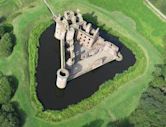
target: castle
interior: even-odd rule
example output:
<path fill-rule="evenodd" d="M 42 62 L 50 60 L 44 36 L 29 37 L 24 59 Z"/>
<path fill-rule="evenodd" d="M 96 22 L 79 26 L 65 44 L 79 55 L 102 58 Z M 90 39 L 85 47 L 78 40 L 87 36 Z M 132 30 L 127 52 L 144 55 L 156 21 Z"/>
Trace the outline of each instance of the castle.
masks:
<path fill-rule="evenodd" d="M 123 57 L 119 51 L 118 47 L 112 43 L 104 40 L 100 35 L 100 33 L 99 28 L 95 29 L 93 28 L 91 23 L 87 23 L 83 18 L 78 9 L 75 11 L 66 11 L 64 12 L 64 16 L 56 16 L 50 6 L 46 0 L 43 0 L 49 10 L 52 14 L 53 16 L 53 20 L 54 20 L 56 24 L 54 36 L 56 39 L 60 40 L 61 67 L 57 72 L 57 77 L 56 84 L 58 88 L 62 89 L 66 87 L 67 81 L 71 80 L 80 76 L 101 66 L 107 63 L 116 60 L 116 61 L 120 61 L 124 58 Z M 66 56 L 66 54 L 69 54 L 69 57 Z"/>
<path fill-rule="evenodd" d="M 122 56 L 120 52 L 118 47 L 112 43 L 104 40 L 100 35 L 99 28 L 95 29 L 93 28 L 91 23 L 86 22 L 81 15 L 79 10 L 75 10 L 77 11 L 66 11 L 64 12 L 64 16 L 53 16 L 53 20 L 54 20 L 56 24 L 54 36 L 56 39 L 60 40 L 61 54 L 61 67 L 57 72 L 57 79 L 56 83 L 57 87 L 61 88 L 62 89 L 66 87 L 67 81 L 75 78 L 81 76 L 81 75 L 93 70 L 107 63 L 115 60 L 117 61 L 121 61 L 123 57 Z M 69 54 L 69 57 L 67 59 L 66 54 Z"/>

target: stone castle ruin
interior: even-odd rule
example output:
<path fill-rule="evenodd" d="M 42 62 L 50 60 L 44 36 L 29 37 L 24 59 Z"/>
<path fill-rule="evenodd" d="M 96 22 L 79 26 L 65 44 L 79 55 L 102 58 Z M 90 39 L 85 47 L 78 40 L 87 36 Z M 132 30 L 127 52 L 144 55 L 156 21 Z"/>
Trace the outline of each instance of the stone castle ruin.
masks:
<path fill-rule="evenodd" d="M 81 15 L 79 10 L 75 10 L 77 11 L 65 11 L 63 16 L 59 15 L 60 16 L 53 15 L 53 20 L 54 20 L 56 24 L 54 36 L 56 39 L 60 40 L 61 62 L 61 67 L 57 72 L 57 79 L 56 84 L 58 88 L 62 89 L 66 87 L 67 81 L 71 80 L 78 77 L 99 67 L 107 63 L 115 60 L 120 62 L 123 58 L 120 52 L 118 47 L 112 43 L 105 40 L 100 36 L 100 33 L 99 28 L 95 29 L 93 28 L 91 23 L 86 22 Z"/>

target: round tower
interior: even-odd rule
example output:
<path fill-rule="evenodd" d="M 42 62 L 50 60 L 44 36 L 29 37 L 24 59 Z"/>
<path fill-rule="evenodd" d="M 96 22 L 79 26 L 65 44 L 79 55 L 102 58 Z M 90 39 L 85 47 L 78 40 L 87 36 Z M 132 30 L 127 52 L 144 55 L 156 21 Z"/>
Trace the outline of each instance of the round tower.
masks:
<path fill-rule="evenodd" d="M 67 82 L 69 75 L 69 71 L 66 69 L 59 69 L 57 72 L 57 77 L 56 84 L 58 88 L 63 89 L 66 87 Z"/>

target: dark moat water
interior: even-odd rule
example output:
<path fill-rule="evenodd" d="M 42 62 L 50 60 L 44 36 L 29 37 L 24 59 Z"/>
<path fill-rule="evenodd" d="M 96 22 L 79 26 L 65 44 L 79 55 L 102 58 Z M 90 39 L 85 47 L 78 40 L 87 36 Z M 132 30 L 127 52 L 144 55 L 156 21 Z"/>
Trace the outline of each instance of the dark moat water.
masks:
<path fill-rule="evenodd" d="M 59 90 L 56 86 L 55 84 L 56 80 L 56 73 L 57 71 L 60 67 L 60 45 L 59 41 L 55 39 L 53 35 L 54 33 L 55 24 L 53 24 L 45 30 L 42 34 L 40 38 L 39 56 L 36 77 L 38 85 L 37 86 L 37 95 L 40 101 L 43 105 L 45 109 L 54 109 L 59 110 L 63 109 L 72 104 L 75 104 L 81 101 L 81 100 L 89 97 L 98 90 L 100 85 L 106 81 L 112 79 L 117 73 L 121 73 L 126 70 L 135 63 L 136 59 L 132 52 L 127 48 L 116 38 L 112 36 L 107 34 L 106 32 L 102 31 L 101 34 L 105 39 L 114 43 L 118 46 L 120 47 L 120 51 L 123 55 L 123 59 L 120 63 L 115 61 L 107 64 L 93 71 L 83 75 L 75 79 L 68 82 L 67 87 L 63 90 Z"/>

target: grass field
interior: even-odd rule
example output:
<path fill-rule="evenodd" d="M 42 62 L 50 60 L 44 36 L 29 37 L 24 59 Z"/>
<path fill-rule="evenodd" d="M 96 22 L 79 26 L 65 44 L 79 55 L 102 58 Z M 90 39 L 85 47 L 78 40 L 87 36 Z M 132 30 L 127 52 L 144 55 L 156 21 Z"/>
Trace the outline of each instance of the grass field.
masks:
<path fill-rule="evenodd" d="M 129 115 L 133 111 L 137 105 L 141 94 L 147 87 L 148 82 L 152 79 L 151 74 L 154 69 L 154 65 L 162 62 L 162 57 L 164 43 L 163 38 L 166 34 L 166 23 L 162 22 L 158 17 L 145 6 L 143 0 L 122 0 L 83 0 L 85 1 L 77 0 L 50 0 L 50 2 L 54 7 L 55 12 L 61 12 L 67 9 L 74 9 L 78 8 L 84 13 L 90 12 L 94 11 L 97 16 L 99 21 L 125 37 L 128 38 L 140 46 L 146 58 L 145 64 L 146 68 L 142 74 L 131 80 L 120 88 L 91 110 L 84 113 L 79 114 L 76 116 L 64 121 L 56 123 L 51 123 L 42 120 L 35 117 L 35 111 L 32 104 L 31 106 L 29 87 L 29 80 L 28 63 L 27 44 L 29 36 L 34 26 L 41 23 L 45 20 L 49 20 L 51 16 L 44 4 L 40 1 L 32 3 L 33 7 L 29 8 L 26 4 L 22 6 L 16 6 L 19 2 L 19 0 L 15 1 L 11 0 L 0 3 L 0 14 L 7 15 L 11 12 L 20 9 L 16 12 L 10 16 L 9 21 L 13 23 L 14 27 L 14 31 L 16 35 L 17 39 L 17 43 L 13 53 L 9 58 L 0 59 L 0 70 L 6 74 L 11 75 L 15 75 L 19 81 L 19 85 L 16 93 L 13 100 L 19 102 L 21 108 L 25 111 L 26 117 L 25 127 L 80 127 L 94 121 L 102 121 L 102 127 L 106 126 L 109 121 L 117 119 L 122 118 Z M 18 13 L 20 12 L 18 16 L 12 16 Z M 14 1 L 14 5 L 10 4 Z"/>
<path fill-rule="evenodd" d="M 159 9 L 162 13 L 166 15 L 166 1 L 164 0 L 149 0 L 155 7 Z"/>

